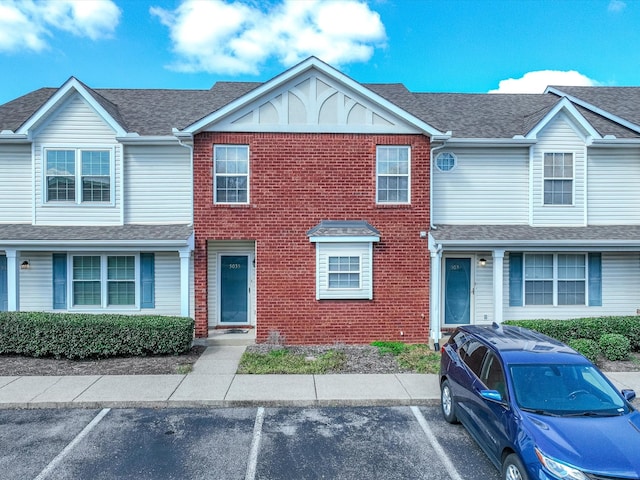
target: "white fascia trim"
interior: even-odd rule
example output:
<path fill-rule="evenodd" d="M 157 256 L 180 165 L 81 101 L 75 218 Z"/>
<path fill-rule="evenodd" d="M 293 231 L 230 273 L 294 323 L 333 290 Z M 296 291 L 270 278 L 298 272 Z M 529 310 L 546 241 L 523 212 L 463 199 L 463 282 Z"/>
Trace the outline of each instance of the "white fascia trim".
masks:
<path fill-rule="evenodd" d="M 302 62 L 277 76 L 217 111 L 207 116 L 195 123 L 186 127 L 182 132 L 196 134 L 209 126 L 262 96 L 282 86 L 290 80 L 311 69 L 315 69 L 350 89 L 355 91 L 373 103 L 389 111 L 429 135 L 443 135 L 443 133 L 388 101 L 374 92 L 315 57 L 310 57 Z"/>
<path fill-rule="evenodd" d="M 547 87 L 544 93 L 551 93 L 569 99 L 571 102 L 581 106 L 593 112 L 610 120 L 636 132 L 640 133 L 640 126 L 611 113 L 607 111 L 597 107 L 590 103 L 571 95 L 566 94 L 562 90 L 552 87 Z"/>
<path fill-rule="evenodd" d="M 602 139 L 594 140 L 589 147 L 598 147 L 602 148 L 609 147 L 634 147 L 636 148 L 640 146 L 640 138 L 614 138 L 616 139 L 608 138 L 604 138 Z"/>
<path fill-rule="evenodd" d="M 152 145 L 178 144 L 179 141 L 177 137 L 172 135 L 166 136 L 132 136 L 116 137 L 116 141 L 122 144 L 128 144 L 133 145 L 137 144 Z"/>
<path fill-rule="evenodd" d="M 446 147 L 453 147 L 516 147 L 520 146 L 527 147 L 537 143 L 537 139 L 533 138 L 532 139 L 521 137 L 523 138 L 452 138 L 446 141 Z"/>
<path fill-rule="evenodd" d="M 0 143 L 31 143 L 31 139 L 29 139 L 28 135 L 24 134 L 17 134 L 12 131 L 8 130 L 3 130 L 0 134 Z"/>
<path fill-rule="evenodd" d="M 535 139 L 540 131 L 559 113 L 564 109 L 580 126 L 586 132 L 586 137 L 590 137 L 593 139 L 601 139 L 601 136 L 576 108 L 575 106 L 568 98 L 564 97 L 557 103 L 551 111 L 547 113 L 543 119 L 539 121 L 536 126 L 524 137 L 528 139 Z"/>
<path fill-rule="evenodd" d="M 319 236 L 317 237 L 310 237 L 309 240 L 312 243 L 354 243 L 375 242 L 379 242 L 380 237 L 376 236 Z"/>
<path fill-rule="evenodd" d="M 55 94 L 43 105 L 20 127 L 16 133 L 24 134 L 28 135 L 31 129 L 42 121 L 47 114 L 63 102 L 74 91 L 80 94 L 83 98 L 105 121 L 116 133 L 116 136 L 121 137 L 127 134 L 120 124 L 114 120 L 112 116 L 102 107 L 75 77 L 71 77 L 67 82 L 61 86 Z"/>

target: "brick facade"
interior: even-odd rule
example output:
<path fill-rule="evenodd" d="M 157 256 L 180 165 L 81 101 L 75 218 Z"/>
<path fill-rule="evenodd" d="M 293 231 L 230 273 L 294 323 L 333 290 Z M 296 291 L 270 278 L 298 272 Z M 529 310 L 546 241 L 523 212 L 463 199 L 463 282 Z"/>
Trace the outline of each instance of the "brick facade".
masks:
<path fill-rule="evenodd" d="M 195 299 L 196 336 L 207 336 L 209 307 L 208 300 L 207 241 L 252 240 L 256 244 L 257 342 L 264 342 L 271 331 L 278 331 L 290 344 L 365 343 L 375 340 L 402 340 L 408 342 L 427 342 L 429 334 L 429 253 L 426 239 L 421 239 L 418 232 L 429 230 L 429 138 L 422 135 L 309 134 L 284 133 L 204 133 L 194 136 L 194 153 Z M 365 220 L 380 231 L 380 242 L 373 244 L 373 300 L 316 300 L 316 248 L 305 233 L 322 220 Z M 214 205 L 213 200 L 213 148 L 215 144 L 249 145 L 250 182 L 249 205 Z M 376 206 L 376 145 L 411 145 L 411 206 Z"/>

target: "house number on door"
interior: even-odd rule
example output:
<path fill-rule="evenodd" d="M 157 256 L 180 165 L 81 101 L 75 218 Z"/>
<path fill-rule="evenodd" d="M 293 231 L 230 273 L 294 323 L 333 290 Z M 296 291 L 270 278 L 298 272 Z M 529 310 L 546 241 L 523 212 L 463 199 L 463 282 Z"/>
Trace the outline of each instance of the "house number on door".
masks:
<path fill-rule="evenodd" d="M 242 266 L 241 264 L 233 263 L 235 264 L 230 264 L 227 266 L 228 268 L 233 270 L 242 268 Z"/>

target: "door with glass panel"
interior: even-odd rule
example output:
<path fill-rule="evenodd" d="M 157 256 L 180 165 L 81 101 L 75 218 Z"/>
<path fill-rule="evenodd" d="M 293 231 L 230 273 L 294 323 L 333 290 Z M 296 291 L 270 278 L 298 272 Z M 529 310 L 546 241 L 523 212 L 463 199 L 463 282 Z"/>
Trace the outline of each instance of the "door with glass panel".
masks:
<path fill-rule="evenodd" d="M 250 255 L 235 254 L 233 255 L 220 255 L 219 258 L 219 323 L 222 325 L 245 325 L 249 323 L 250 301 L 249 275 L 250 261 Z"/>
<path fill-rule="evenodd" d="M 457 325 L 470 323 L 471 301 L 471 258 L 445 258 L 445 273 L 444 277 L 445 290 L 444 307 L 445 325 Z"/>

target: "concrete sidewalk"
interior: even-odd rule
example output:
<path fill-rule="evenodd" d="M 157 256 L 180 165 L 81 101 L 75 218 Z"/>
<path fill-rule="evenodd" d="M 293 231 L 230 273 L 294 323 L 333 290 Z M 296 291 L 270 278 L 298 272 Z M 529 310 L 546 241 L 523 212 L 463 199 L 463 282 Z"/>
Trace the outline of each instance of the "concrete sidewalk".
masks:
<path fill-rule="evenodd" d="M 0 408 L 77 408 L 180 407 L 295 406 L 363 406 L 418 405 L 439 403 L 439 388 L 437 375 L 421 374 L 340 374 L 318 375 L 239 375 L 235 373 L 245 346 L 214 346 L 207 349 L 196 363 L 192 372 L 186 375 L 125 375 L 103 376 L 28 376 L 0 377 Z M 618 388 L 632 388 L 640 393 L 640 372 L 607 374 Z"/>

